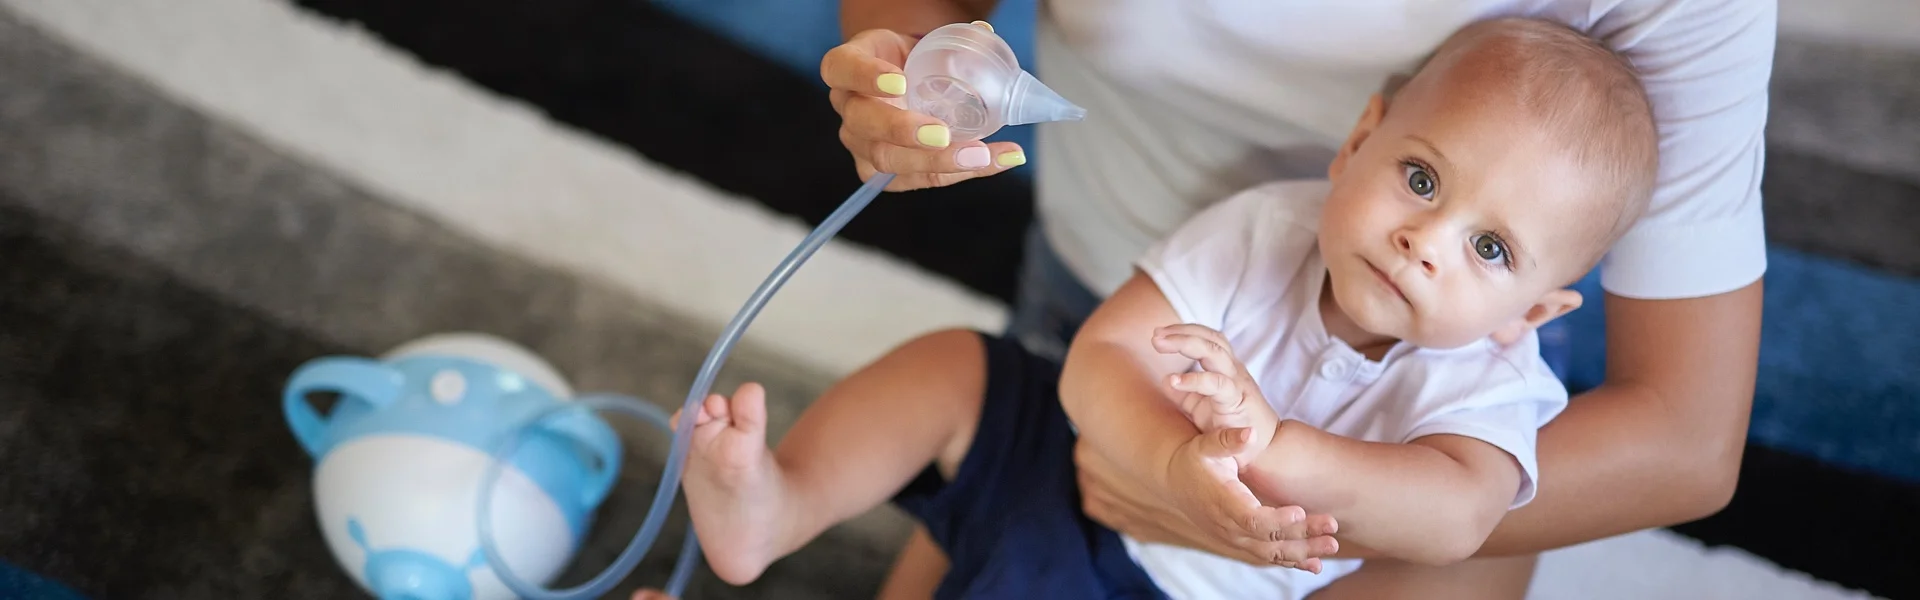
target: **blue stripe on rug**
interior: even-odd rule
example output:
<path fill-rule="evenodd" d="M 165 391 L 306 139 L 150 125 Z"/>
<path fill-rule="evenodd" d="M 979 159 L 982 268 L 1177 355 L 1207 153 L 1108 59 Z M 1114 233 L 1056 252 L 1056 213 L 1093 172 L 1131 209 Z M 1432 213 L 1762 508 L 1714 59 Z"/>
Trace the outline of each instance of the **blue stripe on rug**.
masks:
<path fill-rule="evenodd" d="M 1920 347 L 1920 280 L 1776 246 L 1770 249 L 1758 379 L 1749 437 L 1757 443 L 1833 463 L 1920 483 L 1920 440 L 1911 433 L 1920 430 L 1920 370 L 1914 367 Z M 1589 306 L 1569 316 L 1576 343 L 1568 380 L 1576 389 L 1596 385 L 1604 371 L 1604 311 L 1598 306 Z M 1578 288 L 1591 299 L 1601 292 L 1596 277 L 1589 276 Z"/>
<path fill-rule="evenodd" d="M 86 600 L 85 597 L 51 580 L 20 568 L 4 561 L 0 561 L 0 598 L 30 600 Z"/>

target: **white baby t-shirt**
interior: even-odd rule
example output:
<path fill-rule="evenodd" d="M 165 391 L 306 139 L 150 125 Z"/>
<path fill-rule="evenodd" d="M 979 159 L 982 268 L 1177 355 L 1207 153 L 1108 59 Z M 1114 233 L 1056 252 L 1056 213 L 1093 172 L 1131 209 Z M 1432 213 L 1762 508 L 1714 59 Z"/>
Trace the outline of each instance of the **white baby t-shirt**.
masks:
<path fill-rule="evenodd" d="M 1516 508 L 1532 500 L 1538 478 L 1535 445 L 1537 430 L 1565 408 L 1569 393 L 1541 359 L 1534 334 L 1504 348 L 1489 338 L 1455 349 L 1437 350 L 1400 343 L 1375 362 L 1328 334 L 1316 304 L 1326 277 L 1316 238 L 1321 204 L 1330 186 L 1324 181 L 1289 181 L 1260 185 L 1209 207 L 1148 251 L 1135 264 L 1156 283 L 1183 321 L 1220 330 L 1281 419 L 1297 420 L 1330 433 L 1372 442 L 1403 443 L 1428 435 L 1451 434 L 1483 440 L 1510 453 L 1525 472 L 1510 507 Z M 1222 598 L 1299 598 L 1358 568 L 1359 560 L 1324 561 L 1320 576 L 1296 569 L 1254 566 L 1199 551 L 1124 538 L 1130 552 L 1161 588 L 1177 599 Z"/>

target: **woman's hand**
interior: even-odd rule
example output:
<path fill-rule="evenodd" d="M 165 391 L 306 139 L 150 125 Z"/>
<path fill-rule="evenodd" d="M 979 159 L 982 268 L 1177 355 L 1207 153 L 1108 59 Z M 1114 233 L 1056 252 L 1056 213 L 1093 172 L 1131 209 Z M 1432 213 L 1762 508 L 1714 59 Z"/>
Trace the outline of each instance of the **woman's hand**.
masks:
<path fill-rule="evenodd" d="M 882 171 L 897 176 L 885 189 L 896 191 L 945 186 L 969 179 L 995 174 L 1025 163 L 1025 154 L 1018 145 L 1007 141 L 988 144 L 978 141 L 954 144 L 948 127 L 936 118 L 905 109 L 906 80 L 903 71 L 907 56 L 919 38 L 884 29 L 870 29 L 857 34 L 825 54 L 821 64 L 821 77 L 831 89 L 829 100 L 844 121 L 839 133 L 841 141 L 855 159 L 858 174 L 863 182 Z M 983 21 L 975 24 L 989 28 Z"/>
<path fill-rule="evenodd" d="M 1242 429 L 1200 435 L 1181 447 L 1169 465 L 1165 487 L 1137 485 L 1083 443 L 1077 444 L 1075 456 L 1084 510 L 1096 522 L 1143 541 L 1188 547 L 1256 565 L 1280 565 L 1319 573 L 1321 557 L 1336 553 L 1339 544 L 1330 536 L 1337 531 L 1337 523 L 1328 515 L 1308 515 L 1299 507 L 1264 507 L 1238 478 L 1232 455 L 1246 440 Z"/>

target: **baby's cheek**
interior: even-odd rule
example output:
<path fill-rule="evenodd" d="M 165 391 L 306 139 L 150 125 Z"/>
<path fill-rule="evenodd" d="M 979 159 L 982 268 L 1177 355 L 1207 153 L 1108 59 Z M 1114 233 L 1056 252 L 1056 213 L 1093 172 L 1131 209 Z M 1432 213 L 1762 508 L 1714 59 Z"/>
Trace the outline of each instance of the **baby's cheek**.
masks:
<path fill-rule="evenodd" d="M 1416 326 L 1424 340 L 1415 341 L 1421 345 L 1439 348 L 1449 348 L 1458 347 L 1478 340 L 1491 333 L 1493 327 L 1488 324 L 1489 316 L 1485 310 L 1473 308 L 1470 302 L 1455 300 L 1419 317 L 1419 321 Z"/>

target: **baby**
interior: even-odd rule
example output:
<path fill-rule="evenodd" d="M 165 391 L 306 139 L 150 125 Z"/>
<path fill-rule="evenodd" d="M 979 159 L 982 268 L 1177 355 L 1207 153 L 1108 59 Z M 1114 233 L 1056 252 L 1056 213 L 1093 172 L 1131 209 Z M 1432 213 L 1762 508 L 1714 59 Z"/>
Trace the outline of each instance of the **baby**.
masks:
<path fill-rule="evenodd" d="M 1643 212 L 1656 176 L 1657 139 L 1646 95 L 1628 64 L 1596 42 L 1561 25 L 1503 18 L 1474 24 L 1451 37 L 1389 100 L 1374 96 L 1322 180 L 1278 182 L 1248 190 L 1210 207 L 1138 259 L 1138 272 L 1085 323 L 1062 367 L 1026 352 L 1011 341 L 964 331 L 940 332 L 910 341 L 834 386 L 806 412 L 774 451 L 767 448 L 764 391 L 754 384 L 706 400 L 696 420 L 685 485 L 693 523 L 713 570 L 727 582 L 743 585 L 829 527 L 890 500 L 922 521 L 952 563 L 937 595 L 944 598 L 1301 598 L 1359 567 L 1359 559 L 1337 558 L 1338 546 L 1425 564 L 1446 564 L 1472 555 L 1507 511 L 1529 502 L 1538 484 L 1535 432 L 1563 409 L 1569 396 L 1539 357 L 1534 329 L 1580 306 L 1582 297 L 1569 288 Z M 1102 457 L 1160 486 L 1177 506 L 1206 506 L 1263 566 L 1180 547 L 1139 542 L 1102 527 L 1081 513 L 1073 457 L 1076 435 Z"/>

